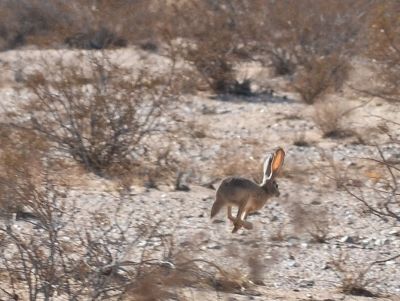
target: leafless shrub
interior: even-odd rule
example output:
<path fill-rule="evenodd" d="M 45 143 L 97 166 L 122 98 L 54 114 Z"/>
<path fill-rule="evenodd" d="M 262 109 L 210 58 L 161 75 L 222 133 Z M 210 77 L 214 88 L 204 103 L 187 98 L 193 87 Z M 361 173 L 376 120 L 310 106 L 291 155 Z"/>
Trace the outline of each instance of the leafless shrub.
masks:
<path fill-rule="evenodd" d="M 305 103 L 311 104 L 329 93 L 338 91 L 347 79 L 351 57 L 358 52 L 358 35 L 363 31 L 366 14 L 371 6 L 365 1 L 347 2 L 327 1 L 315 3 L 306 0 L 298 1 L 275 1 L 262 0 L 254 2 L 259 18 L 255 18 L 257 25 L 251 25 L 252 31 L 247 31 L 253 38 L 256 46 L 253 51 L 260 60 L 270 62 L 276 75 L 292 75 L 294 89 L 298 92 Z"/>
<path fill-rule="evenodd" d="M 335 181 L 337 187 L 345 191 L 363 206 L 366 211 L 386 221 L 391 220 L 400 221 L 399 181 L 400 168 L 398 168 L 399 160 L 396 153 L 400 146 L 399 139 L 396 134 L 396 130 L 400 125 L 396 122 L 383 119 L 388 123 L 392 124 L 393 133 L 387 126 L 382 128 L 382 136 L 387 135 L 387 142 L 380 145 L 373 145 L 376 155 L 375 157 L 353 158 L 368 164 L 368 169 L 363 172 L 359 170 L 352 170 L 350 167 L 338 166 L 338 163 L 330 156 L 325 153 L 320 154 L 328 164 L 324 170 L 321 166 L 320 170 L 323 174 Z M 329 168 L 331 171 L 331 176 L 329 173 Z"/>
<path fill-rule="evenodd" d="M 233 153 L 233 149 L 232 151 L 221 151 L 218 155 L 215 161 L 215 168 L 212 172 L 212 175 L 217 178 L 222 178 L 228 176 L 243 176 L 251 178 L 257 182 L 261 182 L 262 178 L 262 163 L 247 155 L 242 153 Z"/>
<path fill-rule="evenodd" d="M 351 185 L 356 181 L 351 178 L 347 178 L 347 185 L 344 186 L 345 191 L 350 194 L 353 198 L 361 203 L 368 212 L 385 220 L 392 219 L 396 221 L 400 221 L 399 179 L 399 175 L 400 169 L 388 161 L 380 146 L 376 146 L 379 156 L 378 158 L 372 158 L 368 159 L 376 164 L 376 170 L 380 169 L 381 166 L 385 168 L 387 172 L 381 177 L 383 178 L 374 179 L 374 181 L 368 181 L 368 179 L 362 179 L 357 181 L 358 185 Z M 373 199 L 366 196 L 366 192 L 375 197 Z"/>
<path fill-rule="evenodd" d="M 342 58 L 339 58 L 336 54 L 326 57 L 318 58 L 312 61 L 307 62 L 305 66 L 300 70 L 298 72 L 295 78 L 294 84 L 294 88 L 300 95 L 303 101 L 308 104 L 313 104 L 316 100 L 321 99 L 329 92 L 337 90 L 341 87 L 348 77 L 349 67 L 349 63 Z"/>
<path fill-rule="evenodd" d="M 306 136 L 304 132 L 300 132 L 302 133 L 295 133 L 294 142 L 293 140 L 293 145 L 300 147 L 309 147 L 311 146 L 311 142 L 307 141 Z"/>
<path fill-rule="evenodd" d="M 74 221 L 76 217 L 75 207 L 60 200 L 57 190 L 49 185 L 36 199 L 32 201 L 40 214 L 37 222 L 32 222 L 36 226 L 30 230 L 25 223 L 23 231 L 13 225 L 0 229 L 7 242 L 1 249 L 2 255 L 1 272 L 7 276 L 6 281 L 1 282 L 2 291 L 21 296 L 30 300 L 50 300 L 56 296 L 62 296 L 67 297 L 71 300 L 77 300 L 85 296 L 93 300 L 101 300 L 112 297 L 116 298 L 121 297 L 128 293 L 130 286 L 138 284 L 147 262 L 157 261 L 158 256 L 148 244 L 148 240 L 156 241 L 163 246 L 163 238 L 158 231 L 158 224 L 134 226 L 131 222 L 126 223 L 97 212 L 91 218 L 92 228 L 83 227 Z M 147 242 L 140 252 L 135 253 L 137 257 L 133 260 L 126 260 L 139 243 Z"/>
<path fill-rule="evenodd" d="M 329 219 L 327 216 L 327 212 L 321 209 L 312 208 L 312 205 L 304 205 L 296 203 L 294 204 L 290 204 L 289 206 L 291 218 L 291 223 L 294 227 L 296 231 L 308 233 L 312 237 L 312 241 L 319 243 L 324 243 L 327 241 L 330 230 L 330 226 Z"/>
<path fill-rule="evenodd" d="M 181 57 L 195 67 L 201 77 L 214 92 L 219 93 L 230 93 L 247 95 L 251 94 L 250 86 L 250 82 L 246 81 L 240 83 L 236 78 L 235 63 L 240 57 L 239 53 L 242 47 L 244 51 L 246 51 L 240 41 L 240 27 L 238 24 L 243 20 L 244 14 L 241 10 L 244 6 L 238 1 L 229 1 L 213 2 L 190 0 L 177 5 L 173 14 L 173 19 L 170 23 L 170 29 L 166 37 L 176 42 L 169 43 Z"/>
<path fill-rule="evenodd" d="M 22 214 L 27 200 L 31 199 L 35 196 L 32 187 L 40 181 L 40 170 L 42 166 L 43 157 L 49 147 L 46 141 L 32 131 L 18 129 L 2 124 L 0 127 L 0 135 L 2 142 L 0 149 L 0 207 L 2 212 L 7 215 L 14 214 Z"/>
<path fill-rule="evenodd" d="M 54 1 L 50 2 L 41 0 L 27 1 L 23 0 L 13 1 L 6 0 L 0 2 L 0 10 L 1 14 L 0 23 L 0 30 L 3 41 L 2 46 L 0 43 L 0 50 L 4 50 L 21 46 L 30 40 L 37 38 L 37 43 L 47 44 L 51 43 L 51 32 L 58 31 L 72 23 L 71 15 L 68 15 L 68 8 L 64 1 Z"/>
<path fill-rule="evenodd" d="M 159 12 L 163 10 L 163 5 L 154 1 L 131 1 L 127 0 L 109 1 L 97 1 L 79 0 L 72 2 L 61 0 L 51 1 L 35 0 L 31 1 L 23 0 L 13 1 L 5 0 L 0 2 L 0 50 L 10 49 L 28 44 L 37 45 L 43 47 L 59 47 L 65 44 L 70 47 L 88 49 L 101 49 L 113 47 L 125 47 L 129 41 L 136 44 L 151 43 L 157 46 L 157 27 L 161 20 Z"/>
<path fill-rule="evenodd" d="M 167 158 L 170 153 L 170 140 L 166 139 L 174 126 L 174 115 L 169 110 L 176 98 L 172 95 L 169 83 L 163 76 L 154 76 L 145 71 L 124 68 L 112 63 L 106 55 L 81 55 L 79 62 L 66 62 L 61 58 L 53 64 L 44 62 L 43 68 L 29 75 L 23 88 L 33 95 L 32 100 L 22 107 L 24 114 L 30 115 L 30 121 L 26 126 L 41 134 L 52 143 L 59 151 L 67 153 L 88 170 L 102 176 L 111 175 L 130 167 L 144 166 L 146 162 L 170 163 Z M 151 140 L 159 145 L 156 151 L 152 151 Z"/>
<path fill-rule="evenodd" d="M 163 6 L 155 1 L 131 1 L 127 0 L 111 1 L 95 1 L 80 0 L 69 6 L 74 22 L 71 27 L 66 29 L 66 33 L 64 33 L 64 41 L 69 47 L 85 49 L 98 49 L 124 47 L 129 43 L 137 44 L 149 49 L 151 44 L 153 49 L 157 49 L 158 40 L 156 32 L 157 24 L 162 20 L 160 12 Z"/>
<path fill-rule="evenodd" d="M 350 112 L 347 106 L 343 102 L 331 100 L 332 101 L 322 101 L 315 104 L 315 111 L 314 120 L 319 129 L 322 131 L 324 137 L 330 137 L 337 138 L 344 137 L 350 135 L 350 131 L 349 131 L 344 123 L 345 117 L 347 117 Z"/>
<path fill-rule="evenodd" d="M 103 300 L 107 298 L 143 300 L 162 299 L 175 296 L 177 288 L 190 286 L 197 287 L 211 287 L 218 290 L 229 291 L 240 291 L 251 284 L 233 271 L 226 271 L 213 262 L 197 258 L 196 254 L 184 249 L 180 250 L 175 248 L 172 234 L 163 230 L 161 221 L 154 221 L 149 217 L 145 224 L 137 223 L 137 216 L 134 210 L 127 212 L 123 205 L 127 203 L 123 193 L 113 203 L 114 210 L 105 212 L 101 206 L 88 212 L 82 210 L 82 205 L 69 199 L 68 187 L 62 188 L 55 183 L 51 175 L 57 161 L 45 156 L 47 149 L 41 146 L 34 133 L 19 129 L 11 135 L 10 128 L 6 126 L 2 138 L 13 138 L 11 142 L 26 143 L 26 148 L 18 151 L 15 160 L 12 150 L 3 145 L 0 153 L 2 162 L 13 159 L 2 166 L 0 181 L 0 203 L 2 211 L 6 209 L 14 212 L 13 204 L 22 206 L 29 216 L 20 215 L 16 221 L 9 217 L 7 223 L 0 222 L 0 258 L 0 298 L 8 298 L 34 300 L 51 300 L 55 298 Z M 35 151 L 29 152 L 29 145 Z"/>
<path fill-rule="evenodd" d="M 365 92 L 392 102 L 398 102 L 400 99 L 400 71 L 400 35 L 398 14 L 400 11 L 400 6 L 398 2 L 376 2 L 368 23 L 369 29 L 367 33 L 368 41 L 367 56 L 374 60 L 374 71 L 378 79 L 378 84 L 372 87 L 367 87 Z"/>
<path fill-rule="evenodd" d="M 368 288 L 372 283 L 373 285 L 375 281 L 367 275 L 370 271 L 373 264 L 363 265 L 359 268 L 354 267 L 349 264 L 349 257 L 343 254 L 342 254 L 336 259 L 330 261 L 330 265 L 339 277 L 341 282 L 340 287 L 341 291 L 346 294 L 360 296 L 372 297 L 376 297 L 377 295 L 371 292 Z"/>

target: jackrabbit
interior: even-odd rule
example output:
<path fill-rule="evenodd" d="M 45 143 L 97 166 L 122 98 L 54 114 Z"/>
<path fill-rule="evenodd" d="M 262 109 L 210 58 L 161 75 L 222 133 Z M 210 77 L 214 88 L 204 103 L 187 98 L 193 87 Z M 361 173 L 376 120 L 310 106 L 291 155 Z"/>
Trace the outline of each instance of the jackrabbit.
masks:
<path fill-rule="evenodd" d="M 282 148 L 278 148 L 264 161 L 263 170 L 263 180 L 261 184 L 258 184 L 248 179 L 240 177 L 228 177 L 223 180 L 216 192 L 216 199 L 211 210 L 211 219 L 225 206 L 227 206 L 227 217 L 235 224 L 232 233 L 237 232 L 242 226 L 247 229 L 252 229 L 252 223 L 245 220 L 249 213 L 260 210 L 271 196 L 280 196 L 278 185 L 275 180 L 284 162 L 285 153 Z M 234 218 L 231 211 L 232 206 L 238 206 L 237 218 Z"/>

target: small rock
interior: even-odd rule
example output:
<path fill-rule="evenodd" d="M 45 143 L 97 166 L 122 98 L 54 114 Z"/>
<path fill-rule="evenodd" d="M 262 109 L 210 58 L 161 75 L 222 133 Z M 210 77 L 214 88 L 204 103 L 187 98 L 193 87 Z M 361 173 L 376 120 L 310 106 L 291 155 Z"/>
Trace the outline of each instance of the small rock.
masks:
<path fill-rule="evenodd" d="M 308 243 L 304 243 L 306 242 L 302 243 L 301 242 L 300 246 L 305 249 L 308 248 L 309 244 L 308 246 Z"/>
<path fill-rule="evenodd" d="M 390 244 L 390 240 L 386 238 L 382 239 L 379 239 L 375 240 L 374 245 L 377 246 L 389 245 Z"/>
<path fill-rule="evenodd" d="M 287 266 L 290 267 L 298 267 L 300 266 L 299 263 L 298 264 L 295 260 L 291 260 L 287 262 Z"/>
<path fill-rule="evenodd" d="M 218 250 L 222 248 L 220 245 L 216 244 L 211 244 L 207 246 L 207 249 L 211 249 Z"/>
<path fill-rule="evenodd" d="M 343 243 L 348 243 L 353 244 L 355 243 L 355 239 L 353 237 L 349 236 L 343 236 L 339 241 Z"/>
<path fill-rule="evenodd" d="M 385 264 L 386 265 L 392 265 L 396 264 L 396 261 L 394 260 L 388 260 L 390 261 L 386 261 Z"/>
<path fill-rule="evenodd" d="M 315 283 L 314 280 L 310 280 L 302 279 L 301 281 L 300 279 L 299 286 L 303 288 L 309 287 L 313 287 Z"/>
<path fill-rule="evenodd" d="M 389 230 L 388 234 L 391 235 L 400 237 L 400 230 L 397 230 L 395 229 L 390 231 Z"/>
<path fill-rule="evenodd" d="M 279 218 L 275 215 L 273 215 L 270 219 L 271 222 L 274 222 L 279 220 Z"/>

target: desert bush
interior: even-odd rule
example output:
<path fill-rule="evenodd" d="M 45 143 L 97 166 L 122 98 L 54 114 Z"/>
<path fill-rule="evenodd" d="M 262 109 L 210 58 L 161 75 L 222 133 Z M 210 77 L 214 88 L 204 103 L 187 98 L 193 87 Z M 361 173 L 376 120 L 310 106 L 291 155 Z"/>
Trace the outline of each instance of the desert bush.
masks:
<path fill-rule="evenodd" d="M 382 147 L 376 146 L 379 156 L 375 158 L 368 159 L 376 164 L 375 168 L 380 171 L 382 166 L 386 171 L 382 178 L 374 179 L 373 185 L 369 185 L 368 180 L 364 179 L 360 181 L 351 178 L 347 179 L 347 185 L 344 186 L 346 192 L 350 194 L 357 201 L 364 206 L 366 212 L 377 216 L 387 221 L 388 220 L 400 221 L 400 206 L 398 182 L 400 170 L 388 160 L 381 148 Z M 365 196 L 368 191 L 372 195 L 376 196 L 376 199 L 371 199 Z M 350 185 L 355 182 L 359 185 Z"/>
<path fill-rule="evenodd" d="M 3 40 L 0 50 L 4 50 L 22 46 L 29 41 L 31 42 L 37 39 L 36 44 L 49 44 L 53 41 L 54 33 L 72 25 L 73 21 L 69 12 L 68 7 L 64 1 L 59 0 L 50 2 L 41 0 L 28 1 L 24 0 L 12 1 L 5 0 L 0 2 L 0 35 Z"/>
<path fill-rule="evenodd" d="M 316 103 L 314 107 L 315 109 L 315 113 L 313 117 L 314 121 L 318 127 L 322 132 L 324 137 L 333 137 L 335 138 L 344 137 L 351 134 L 351 132 L 344 123 L 345 118 L 350 114 L 352 110 L 344 103 L 338 100 L 331 100 L 329 101 L 327 100 Z"/>
<path fill-rule="evenodd" d="M 212 172 L 213 177 L 221 179 L 227 176 L 242 176 L 250 178 L 259 183 L 261 183 L 263 174 L 262 167 L 262 160 L 256 160 L 242 152 L 238 153 L 236 148 L 236 152 L 229 150 L 224 150 L 217 154 L 214 165 L 216 168 Z"/>
<path fill-rule="evenodd" d="M 162 9 L 162 5 L 153 1 L 131 1 L 127 0 L 111 1 L 95 1 L 79 0 L 70 6 L 74 20 L 74 24 L 68 30 L 68 35 L 64 35 L 65 37 L 64 42 L 70 47 L 84 49 L 98 49 L 124 47 L 129 43 L 132 43 L 146 46 L 153 45 L 153 49 L 157 49 L 158 40 L 157 33 L 157 25 L 162 19 L 159 13 Z"/>
<path fill-rule="evenodd" d="M 53 143 L 57 150 L 68 154 L 88 170 L 102 176 L 110 175 L 130 167 L 141 166 L 144 162 L 158 159 L 168 161 L 164 156 L 169 154 L 169 130 L 174 126 L 174 116 L 169 110 L 174 104 L 175 97 L 171 93 L 168 76 L 150 75 L 147 71 L 124 68 L 112 63 L 106 55 L 82 55 L 75 61 L 68 62 L 61 57 L 54 64 L 43 61 L 43 66 L 28 76 L 23 88 L 33 96 L 30 101 L 21 107 L 23 113 L 29 115 L 30 121 L 24 126 L 34 130 Z M 152 151 L 153 147 L 151 143 L 157 143 L 159 147 Z"/>
<path fill-rule="evenodd" d="M 294 82 L 294 90 L 299 93 L 303 102 L 310 104 L 314 104 L 318 99 L 322 99 L 327 93 L 337 91 L 341 87 L 348 77 L 349 68 L 349 62 L 342 58 L 340 58 L 334 55 L 327 57 L 318 58 L 312 61 L 310 61 L 297 72 Z"/>
<path fill-rule="evenodd" d="M 163 6 L 153 1 L 131 1 L 127 0 L 109 1 L 101 1 L 79 0 L 71 2 L 62 0 L 51 1 L 37 0 L 30 1 L 24 0 L 11 1 L 3 0 L 0 4 L 0 50 L 12 49 L 27 44 L 37 45 L 43 47 L 59 47 L 65 44 L 70 47 L 88 49 L 101 49 L 113 47 L 124 47 L 130 42 L 138 44 L 147 42 L 157 45 L 157 25 L 160 21 L 160 12 Z"/>
<path fill-rule="evenodd" d="M 123 47 L 127 46 L 127 42 L 124 38 L 117 36 L 114 32 L 109 29 L 105 27 L 101 27 L 97 29 L 86 29 L 85 32 L 81 32 L 75 33 L 66 37 L 64 41 L 68 46 L 72 48 L 83 49 L 103 49 L 113 47 Z"/>
<path fill-rule="evenodd" d="M 360 158 L 356 158 L 364 165 L 367 163 L 368 168 L 363 175 L 359 170 L 354 171 L 349 168 L 345 168 L 342 166 L 330 156 L 325 153 L 321 153 L 323 160 L 329 163 L 328 169 L 331 169 L 333 175 L 329 176 L 327 172 L 323 171 L 324 174 L 332 179 L 336 182 L 336 186 L 346 192 L 355 200 L 360 204 L 365 212 L 376 216 L 385 221 L 393 220 L 395 223 L 400 221 L 399 179 L 400 171 L 398 167 L 399 161 L 397 154 L 400 147 L 400 142 L 397 134 L 400 123 L 384 119 L 383 120 L 387 125 L 381 127 L 381 131 L 382 137 L 387 136 L 386 142 L 379 144 L 374 143 L 370 146 L 374 148 L 374 156 Z"/>
<path fill-rule="evenodd" d="M 351 57 L 358 52 L 359 33 L 363 31 L 366 12 L 370 9 L 368 1 L 343 2 L 333 1 L 314 2 L 306 0 L 296 1 L 277 1 L 259 0 L 252 11 L 259 10 L 258 17 L 247 32 L 254 42 L 253 56 L 271 65 L 276 75 L 291 75 L 293 82 L 294 88 L 300 95 L 303 101 L 310 104 L 321 98 L 327 93 L 339 90 L 347 78 L 350 64 Z"/>
<path fill-rule="evenodd" d="M 191 0 L 175 6 L 175 11 L 172 12 L 172 20 L 169 21 L 169 28 L 165 36 L 168 40 L 169 45 L 176 48 L 174 52 L 179 54 L 183 59 L 191 64 L 198 72 L 200 76 L 214 92 L 222 94 L 227 93 L 242 94 L 247 95 L 251 93 L 249 82 L 246 81 L 241 83 L 237 80 L 235 72 L 235 64 L 241 56 L 240 52 L 246 52 L 244 45 L 241 41 L 240 32 L 241 28 L 238 23 L 244 19 L 245 12 L 240 9 L 245 6 L 239 1 L 224 1 L 216 2 Z M 239 18 L 237 14 L 241 14 Z"/>
<path fill-rule="evenodd" d="M 42 165 L 44 164 L 43 160 L 47 152 L 48 144 L 39 136 L 35 132 L 23 129 L 18 129 L 2 124 L 0 127 L 0 135 L 2 143 L 0 149 L 0 206 L 2 213 L 6 215 L 6 218 L 11 218 L 12 214 L 21 215 L 28 204 L 27 201 L 35 198 L 35 194 L 32 188 L 40 181 Z"/>
<path fill-rule="evenodd" d="M 36 219 L 15 222 L 5 226 L 0 225 L 0 235 L 2 239 L 0 246 L 0 274 L 2 278 L 0 285 L 0 298 L 4 297 L 27 300 L 52 300 L 57 297 L 72 300 L 102 300 L 106 299 L 119 300 L 162 300 L 168 298 L 177 298 L 177 289 L 185 287 L 210 287 L 220 291 L 237 292 L 251 286 L 251 282 L 240 278 L 237 273 L 226 271 L 213 262 L 198 258 L 196 254 L 185 249 L 179 250 L 175 248 L 172 233 L 166 232 L 161 221 L 154 221 L 148 218 L 145 224 L 137 223 L 135 209 L 127 212 L 126 208 L 122 209 L 127 200 L 122 195 L 114 201 L 115 206 L 113 210 L 108 209 L 105 215 L 103 207 L 84 213 L 78 204 L 67 199 L 68 190 L 62 192 L 48 178 L 40 184 L 31 188 L 36 197 L 29 202 L 37 215 Z"/>
<path fill-rule="evenodd" d="M 258 60 L 271 63 L 277 75 L 294 74 L 294 85 L 306 103 L 312 103 L 329 91 L 338 90 L 347 78 L 350 58 L 357 52 L 358 35 L 363 27 L 365 13 L 369 8 L 368 3 L 361 1 L 354 3 L 331 1 L 312 3 L 308 1 L 271 1 L 267 0 L 247 1 L 229 1 L 211 2 L 191 0 L 176 6 L 176 16 L 169 26 L 169 37 L 179 39 L 177 52 L 187 61 L 193 65 L 212 90 L 218 93 L 237 93 L 250 94 L 249 82 L 238 83 L 235 72 L 238 63 L 244 60 Z"/>
<path fill-rule="evenodd" d="M 148 300 L 152 298 L 162 299 L 176 295 L 176 288 L 191 286 L 206 286 L 225 291 L 239 291 L 251 283 L 236 279 L 237 274 L 231 274 L 212 262 L 201 259 L 197 259 L 197 255 L 186 249 L 180 250 L 175 248 L 172 233 L 165 231 L 162 221 L 156 221 L 148 217 L 145 223 L 138 222 L 136 208 L 129 211 L 125 207 L 127 200 L 124 194 L 109 197 L 114 200 L 112 208 L 99 206 L 90 210 L 82 210 L 86 201 L 69 199 L 70 192 L 68 187 L 58 185 L 59 179 L 54 179 L 53 172 L 58 162 L 48 155 L 48 146 L 34 131 L 2 125 L 0 133 L 5 142 L 1 144 L 0 155 L 0 207 L 2 214 L 7 210 L 11 213 L 15 213 L 15 207 L 22 206 L 25 214 L 13 218 L 8 215 L 7 222 L 0 220 L 0 278 L 0 298 L 20 300 L 51 300 L 58 298 L 73 300 L 87 300 L 121 299 Z"/>
<path fill-rule="evenodd" d="M 309 204 L 308 205 L 302 204 L 293 203 L 288 205 L 289 213 L 290 213 L 291 223 L 297 233 L 306 233 L 310 235 L 313 242 L 320 243 L 325 243 L 329 239 L 330 229 L 330 222 L 328 217 L 328 213 L 326 209 L 316 208 Z"/>
<path fill-rule="evenodd" d="M 116 220 L 106 217 L 100 210 L 89 215 L 90 227 L 79 225 L 76 220 L 76 207 L 62 199 L 57 189 L 47 181 L 45 190 L 41 187 L 35 187 L 35 192 L 39 192 L 33 201 L 39 219 L 30 221 L 36 227 L 30 228 L 28 223 L 23 224 L 24 231 L 15 226 L 0 227 L 4 240 L 0 250 L 2 257 L 0 264 L 0 271 L 2 275 L 1 291 L 9 296 L 18 296 L 22 299 L 35 300 L 51 300 L 57 296 L 75 300 L 83 299 L 102 300 L 106 298 L 116 298 L 124 296 L 132 285 L 136 285 L 139 280 L 139 272 L 144 273 L 144 264 L 158 260 L 158 255 L 152 253 L 152 249 L 148 247 L 142 250 L 142 257 L 138 251 L 135 260 L 126 260 L 131 251 L 141 242 L 158 240 L 163 247 L 157 225 L 148 224 L 134 227 L 131 222 Z M 132 212 L 125 216 L 132 222 Z"/>
<path fill-rule="evenodd" d="M 369 58 L 375 63 L 373 67 L 378 80 L 377 84 L 370 87 L 366 88 L 366 92 L 373 95 L 392 102 L 398 102 L 400 99 L 400 63 L 400 31 L 398 15 L 400 11 L 400 3 L 393 1 L 383 1 L 376 3 L 369 19 L 367 37 L 368 45 L 366 53 Z"/>
<path fill-rule="evenodd" d="M 365 264 L 360 267 L 356 267 L 349 262 L 349 257 L 347 254 L 341 253 L 338 257 L 330 261 L 329 265 L 336 273 L 340 280 L 340 288 L 343 293 L 350 295 L 362 296 L 371 297 L 375 297 L 378 295 L 370 291 L 369 287 L 377 281 L 367 274 L 370 273 L 374 262 L 366 265 Z"/>

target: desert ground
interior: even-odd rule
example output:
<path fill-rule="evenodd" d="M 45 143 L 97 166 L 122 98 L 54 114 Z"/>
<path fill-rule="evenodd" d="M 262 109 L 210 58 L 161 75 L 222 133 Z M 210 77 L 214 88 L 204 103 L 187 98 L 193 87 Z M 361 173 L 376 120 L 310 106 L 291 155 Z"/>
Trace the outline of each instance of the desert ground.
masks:
<path fill-rule="evenodd" d="M 189 92 L 181 96 L 175 110 L 189 124 L 185 150 L 175 150 L 175 155 L 181 159 L 182 184 L 187 189 L 177 189 L 173 177 L 162 179 L 155 185 L 148 185 L 145 179 L 135 179 L 122 189 L 119 180 L 106 179 L 84 171 L 74 164 L 57 171 L 56 177 L 66 190 L 63 200 L 67 209 L 66 215 L 78 230 L 83 232 L 93 228 L 93 217 L 128 226 L 126 233 L 131 244 L 117 255 L 116 260 L 138 260 L 140 256 L 173 266 L 185 260 L 198 260 L 199 277 L 196 281 L 167 286 L 168 297 L 157 297 L 151 285 L 131 300 L 361 300 L 400 300 L 400 261 L 398 257 L 400 246 L 400 226 L 398 221 L 382 218 L 369 212 L 364 204 L 348 192 L 361 186 L 376 187 L 386 175 L 386 168 L 377 168 L 375 162 L 366 158 L 379 159 L 378 145 L 385 158 L 398 168 L 400 163 L 400 147 L 379 130 L 384 125 L 398 140 L 400 131 L 398 124 L 387 122 L 400 120 L 400 108 L 398 104 L 359 94 L 348 86 L 330 97 L 333 109 L 350 110 L 340 121 L 340 133 L 326 138 L 314 118 L 319 106 L 304 104 L 290 88 L 290 83 L 272 75 L 269 69 L 253 64 L 239 66 L 239 73 L 252 79 L 253 96 L 230 95 L 218 96 L 206 91 Z M 261 166 L 266 155 L 279 146 L 285 150 L 286 156 L 282 171 L 278 178 L 280 197 L 270 199 L 262 210 L 248 217 L 255 227 L 251 230 L 241 229 L 236 233 L 231 233 L 233 225 L 227 218 L 224 210 L 214 220 L 210 220 L 210 211 L 215 198 L 215 190 L 224 176 L 237 175 L 259 181 L 262 176 Z M 25 80 L 18 77 L 38 67 L 34 63 L 44 57 L 49 61 L 60 51 L 28 49 L 0 52 L 1 75 L 0 86 L 0 100 L 3 113 L 12 110 L 32 96 L 17 88 Z M 106 50 L 114 62 L 130 66 L 142 65 L 158 71 L 168 65 L 168 58 L 133 47 L 119 50 Z M 352 83 L 359 86 L 367 85 L 371 75 L 364 61 L 355 61 L 351 73 Z M 16 233 L 36 231 L 29 219 L 17 219 L 10 223 Z M 375 204 L 381 196 L 378 191 L 371 189 L 363 192 L 363 198 Z M 158 235 L 140 237 L 137 233 L 144 227 L 156 228 Z M 340 184 L 340 178 L 357 178 L 344 188 Z M 74 58 L 76 52 L 63 50 L 62 56 Z M 64 236 L 72 246 L 75 242 L 66 230 Z M 92 235 L 101 242 L 101 233 L 94 229 Z M 7 290 L 7 277 L 2 274 L 3 288 Z M 20 288 L 20 300 L 25 300 L 24 286 Z M 203 274 L 215 282 L 200 281 Z M 8 300 L 9 296 L 3 292 L 2 300 Z M 64 300 L 61 294 L 53 300 Z M 346 285 L 355 289 L 346 292 Z M 8 223 L 7 218 L 3 218 L 2 224 Z M 175 255 L 166 254 L 167 249 Z"/>

